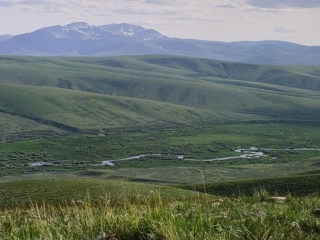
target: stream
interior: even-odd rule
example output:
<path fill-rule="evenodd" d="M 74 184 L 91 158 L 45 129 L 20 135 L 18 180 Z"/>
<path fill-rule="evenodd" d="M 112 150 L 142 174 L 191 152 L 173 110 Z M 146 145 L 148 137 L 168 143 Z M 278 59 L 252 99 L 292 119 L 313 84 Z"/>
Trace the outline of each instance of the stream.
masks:
<path fill-rule="evenodd" d="M 203 160 L 191 159 L 186 159 L 184 155 L 177 155 L 177 159 L 181 160 L 190 161 L 200 161 L 198 162 L 207 161 L 223 161 L 233 159 L 240 159 L 238 158 L 247 159 L 265 157 L 269 156 L 262 151 L 316 151 L 320 151 L 320 149 L 318 148 L 294 148 L 276 149 L 260 148 L 252 147 L 248 149 L 243 149 L 241 148 L 234 151 L 237 153 L 243 153 L 242 155 L 236 156 L 224 157 L 208 159 Z M 114 166 L 116 165 L 112 162 L 124 161 L 133 160 L 137 160 L 145 157 L 160 156 L 163 154 L 140 154 L 142 155 L 131 156 L 133 157 L 124 158 L 116 160 L 106 160 L 101 162 L 103 163 L 99 164 L 95 164 L 91 166 Z M 30 166 L 35 167 L 43 166 L 48 165 L 52 165 L 52 163 L 44 162 L 36 162 L 34 163 L 29 163 Z"/>

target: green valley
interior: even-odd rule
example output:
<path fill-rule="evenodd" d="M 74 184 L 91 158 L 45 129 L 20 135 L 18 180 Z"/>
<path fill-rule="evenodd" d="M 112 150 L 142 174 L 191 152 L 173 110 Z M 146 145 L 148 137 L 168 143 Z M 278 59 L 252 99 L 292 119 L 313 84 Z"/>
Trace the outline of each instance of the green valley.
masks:
<path fill-rule="evenodd" d="M 163 55 L 147 55 L 97 58 L 77 57 L 23 57 L 1 56 L 0 64 L 0 239 L 113 239 L 180 239 L 229 239 L 317 239 L 319 235 L 319 217 L 311 213 L 319 208 L 320 160 L 320 74 L 318 66 L 260 65 L 227 62 L 187 57 Z M 284 202 L 268 202 L 270 196 L 287 196 Z M 32 216 L 24 223 L 23 216 Z"/>

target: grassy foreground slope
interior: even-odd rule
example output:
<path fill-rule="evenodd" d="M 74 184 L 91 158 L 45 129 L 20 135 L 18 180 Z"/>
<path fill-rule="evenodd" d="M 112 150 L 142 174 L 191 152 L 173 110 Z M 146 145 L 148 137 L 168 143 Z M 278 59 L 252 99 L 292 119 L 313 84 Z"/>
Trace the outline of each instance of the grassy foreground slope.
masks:
<path fill-rule="evenodd" d="M 305 196 L 314 194 L 319 194 L 320 188 L 319 189 L 320 181 L 320 174 L 307 174 L 309 175 L 295 176 L 288 176 L 275 178 L 259 179 L 245 180 L 229 182 L 210 183 L 208 184 L 185 185 L 180 188 L 191 190 L 203 192 L 210 194 L 217 195 L 230 196 L 252 195 L 256 189 L 264 189 L 270 193 L 281 196 L 289 194 L 296 196 Z"/>
<path fill-rule="evenodd" d="M 65 203 L 69 204 L 73 201 L 89 201 L 98 202 L 110 200 L 115 203 L 124 199 L 134 199 L 140 197 L 145 197 L 146 199 L 160 196 L 164 199 L 172 197 L 173 198 L 183 198 L 194 197 L 198 195 L 198 193 L 191 191 L 177 189 L 169 187 L 161 187 L 153 185 L 102 180 L 78 178 L 79 179 L 43 179 L 0 183 L 0 207 L 16 205 L 27 205 L 45 202 L 53 204 L 61 204 Z"/>
<path fill-rule="evenodd" d="M 10 207 L 1 212 L 0 225 L 0 239 L 7 239 L 124 239 L 161 239 L 166 240 L 189 239 L 240 239 L 318 239 L 320 232 L 320 224 L 316 214 L 320 203 L 318 197 L 295 198 L 290 196 L 284 202 L 267 202 L 268 193 L 264 191 L 257 191 L 250 197 L 229 198 L 195 194 L 181 190 L 168 194 L 172 190 L 168 188 L 160 189 L 160 192 L 151 186 L 139 186 L 139 194 L 133 197 L 125 196 L 127 190 L 131 191 L 138 185 L 131 184 L 104 182 L 105 186 L 109 184 L 118 189 L 111 191 L 109 197 L 103 197 L 104 201 L 96 202 L 92 201 L 68 202 L 64 204 L 58 201 L 52 204 L 48 203 L 31 203 L 28 207 L 24 206 Z M 27 189 L 42 194 L 38 187 L 41 183 Z M 100 182 L 98 188 L 93 186 L 96 191 L 102 192 Z M 60 187 L 67 189 L 70 185 L 68 182 Z M 76 186 L 82 182 L 73 182 L 71 185 Z M 50 195 L 50 190 L 44 194 Z M 41 184 L 50 183 L 48 181 Z M 50 187 L 52 184 L 44 187 Z"/>

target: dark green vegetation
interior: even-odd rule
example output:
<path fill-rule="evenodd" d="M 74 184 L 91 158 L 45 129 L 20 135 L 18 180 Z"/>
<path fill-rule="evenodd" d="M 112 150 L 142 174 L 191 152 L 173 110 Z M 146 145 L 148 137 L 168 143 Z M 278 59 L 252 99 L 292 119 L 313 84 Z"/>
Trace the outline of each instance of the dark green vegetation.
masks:
<path fill-rule="evenodd" d="M 118 132 L 106 134 L 74 134 L 67 136 L 54 138 L 50 137 L 0 144 L 0 174 L 3 180 L 10 180 L 14 178 L 29 178 L 36 177 L 69 175 L 81 177 L 88 177 L 108 179 L 120 179 L 132 181 L 163 183 L 169 184 L 176 183 L 200 183 L 204 177 L 206 182 L 279 176 L 304 171 L 319 170 L 319 138 L 320 130 L 317 124 L 306 124 L 244 123 L 238 124 L 218 125 L 142 131 Z M 244 152 L 235 152 L 236 149 L 248 149 L 253 146 L 263 150 L 265 157 L 245 159 L 240 158 L 221 161 L 212 161 L 212 159 L 242 155 Z M 138 155 L 147 155 L 139 159 L 133 159 L 125 161 L 118 160 Z M 114 166 L 100 165 L 107 160 L 112 161 Z M 44 166 L 31 166 L 39 162 L 44 162 Z M 183 155 L 183 159 L 178 158 Z"/>
<path fill-rule="evenodd" d="M 228 196 L 238 196 L 245 195 L 249 196 L 253 194 L 257 189 L 266 189 L 267 191 L 276 195 L 285 196 L 283 195 L 291 194 L 296 196 L 319 195 L 320 187 L 320 176 L 319 172 L 316 174 L 306 174 L 302 176 L 290 176 L 278 178 L 261 179 L 249 180 L 245 181 L 227 182 L 221 183 L 201 184 L 185 186 L 180 186 L 184 189 L 187 189 L 196 191 L 205 192 L 209 194 Z"/>

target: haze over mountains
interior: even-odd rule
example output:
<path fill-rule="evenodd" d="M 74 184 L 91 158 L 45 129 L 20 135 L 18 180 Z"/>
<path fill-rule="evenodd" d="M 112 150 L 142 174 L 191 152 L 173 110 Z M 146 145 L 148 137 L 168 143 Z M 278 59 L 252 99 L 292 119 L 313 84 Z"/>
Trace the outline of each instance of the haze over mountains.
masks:
<path fill-rule="evenodd" d="M 222 42 L 206 41 L 187 39 L 172 38 L 165 36 L 154 30 L 128 24 L 114 24 L 99 26 L 94 26 L 82 22 L 77 23 L 73 23 L 63 26 L 54 26 L 40 29 L 33 32 L 14 36 L 8 35 L 4 35 L 0 36 L 0 54 L 5 55 L 55 56 L 110 56 L 133 55 L 156 54 L 166 54 L 188 56 L 220 60 L 226 61 L 252 63 L 265 64 L 293 64 L 316 65 L 320 65 L 320 46 L 305 46 L 286 42 L 274 41 L 246 42 L 232 42 L 228 43 Z"/>

